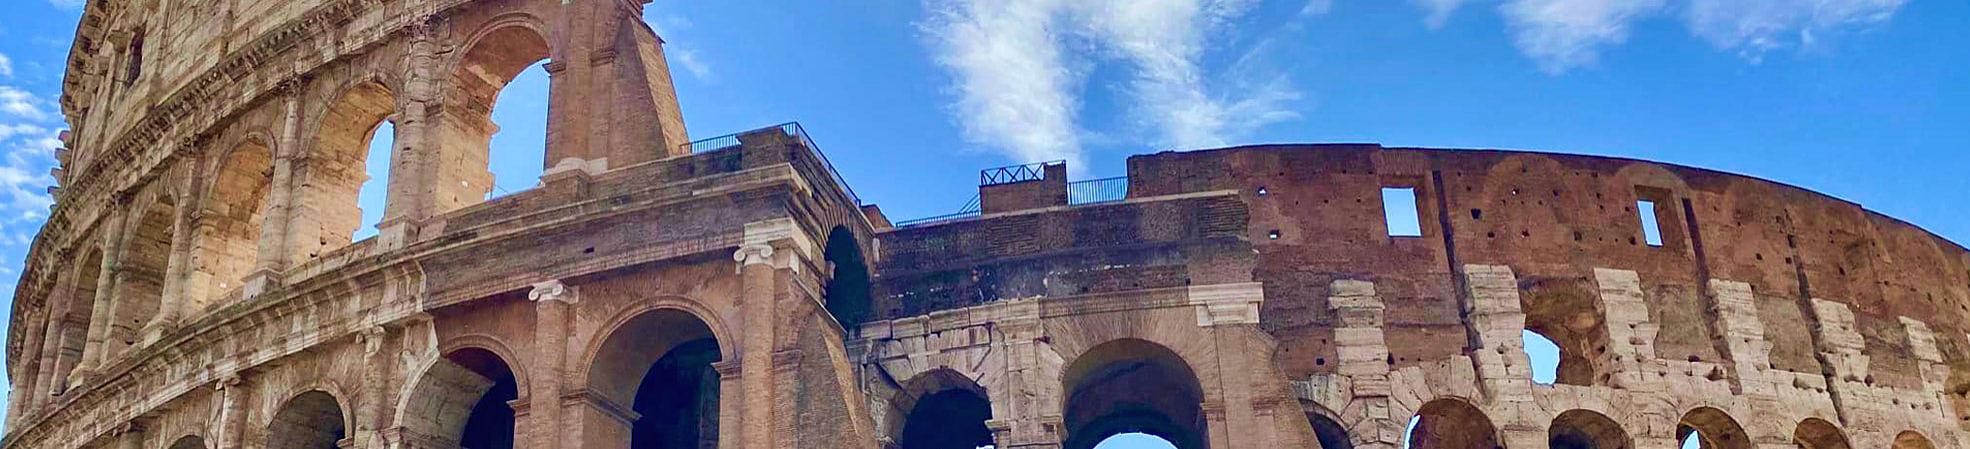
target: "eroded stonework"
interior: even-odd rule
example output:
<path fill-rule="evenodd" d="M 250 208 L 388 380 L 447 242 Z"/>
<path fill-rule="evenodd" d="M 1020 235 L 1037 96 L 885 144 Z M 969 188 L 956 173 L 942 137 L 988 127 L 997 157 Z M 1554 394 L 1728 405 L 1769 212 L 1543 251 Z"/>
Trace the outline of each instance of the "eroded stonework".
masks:
<path fill-rule="evenodd" d="M 797 123 L 691 142 L 673 94 L 661 40 L 642 22 L 640 2 L 573 0 L 243 0 L 198 2 L 90 1 L 69 64 L 63 108 L 72 126 L 56 208 L 30 254 L 9 325 L 7 448 L 231 449 L 430 448 L 1086 448 L 1118 432 L 1149 432 L 1185 448 L 1670 449 L 1692 434 L 1710 449 L 1970 448 L 1970 251 L 1914 226 L 1830 197 L 1769 181 L 1645 161 L 1534 153 L 1314 145 L 1259 146 L 1134 156 L 1126 178 L 1069 183 L 1064 165 L 1040 164 L 985 171 L 977 212 L 895 224 L 852 192 Z M 554 81 L 541 186 L 489 200 L 490 106 L 519 71 L 543 62 Z M 353 242 L 367 141 L 385 120 L 396 125 L 381 235 Z M 1562 350 L 1555 384 L 1534 383 L 1523 334 L 1547 336 Z M 1385 188 L 1413 192 L 1416 210 L 1383 210 Z M 1415 214 L 1421 235 L 1392 235 L 1389 214 Z"/>

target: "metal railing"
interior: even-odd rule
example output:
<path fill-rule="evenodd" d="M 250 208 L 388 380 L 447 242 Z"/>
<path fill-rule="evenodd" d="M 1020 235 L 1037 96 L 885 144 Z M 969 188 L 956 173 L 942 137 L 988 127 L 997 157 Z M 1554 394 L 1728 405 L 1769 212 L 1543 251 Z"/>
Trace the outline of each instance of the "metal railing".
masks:
<path fill-rule="evenodd" d="M 1068 186 L 1068 201 L 1070 205 L 1078 205 L 1095 204 L 1120 201 L 1127 199 L 1129 180 L 1127 176 L 1070 182 Z"/>
<path fill-rule="evenodd" d="M 1052 161 L 1008 166 L 985 169 L 980 172 L 980 186 L 987 186 L 1045 179 L 1046 167 L 1066 164 L 1064 160 Z"/>
<path fill-rule="evenodd" d="M 858 206 L 863 205 L 862 201 L 836 169 L 800 123 L 796 121 L 721 136 L 698 140 L 682 145 L 683 150 L 690 154 L 696 154 L 720 151 L 743 146 L 741 136 L 776 130 L 798 139 L 817 157 L 822 166 L 854 204 Z"/>
<path fill-rule="evenodd" d="M 981 200 L 979 196 L 975 196 L 955 213 L 907 220 L 892 223 L 892 226 L 897 228 L 933 224 L 978 217 L 982 215 Z"/>

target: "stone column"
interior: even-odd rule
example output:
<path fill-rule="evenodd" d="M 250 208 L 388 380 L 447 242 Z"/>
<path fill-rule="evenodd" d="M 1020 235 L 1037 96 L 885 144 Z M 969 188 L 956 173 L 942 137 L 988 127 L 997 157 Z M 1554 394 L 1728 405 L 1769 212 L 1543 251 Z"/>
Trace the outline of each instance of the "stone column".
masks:
<path fill-rule="evenodd" d="M 438 213 L 432 210 L 432 188 L 443 189 L 438 164 L 448 156 L 439 151 L 443 146 L 432 129 L 446 108 L 441 107 L 443 74 L 437 73 L 443 59 L 436 54 L 443 44 L 442 25 L 434 23 L 435 17 L 414 22 L 403 31 L 410 36 L 406 86 L 395 107 L 397 112 L 390 120 L 394 127 L 393 146 L 390 150 L 391 177 L 385 181 L 387 188 L 384 214 L 378 226 L 377 249 L 385 251 L 402 247 L 415 241 L 422 222 Z"/>
<path fill-rule="evenodd" d="M 1197 326 L 1208 333 L 1218 354 L 1214 370 L 1219 381 L 1215 386 L 1205 386 L 1204 412 L 1211 447 L 1270 447 L 1275 441 L 1262 437 L 1269 429 L 1255 419 L 1252 406 L 1255 381 L 1250 370 L 1243 368 L 1261 364 L 1249 358 L 1256 350 L 1248 344 L 1263 333 L 1258 328 L 1258 311 L 1263 299 L 1263 288 L 1260 282 L 1190 286 L 1186 294 L 1187 299 L 1196 311 L 1198 319 Z"/>
<path fill-rule="evenodd" d="M 1886 411 L 1878 409 L 1877 405 L 1887 401 L 1874 398 L 1867 380 L 1871 375 L 1870 357 L 1864 352 L 1865 340 L 1858 331 L 1852 310 L 1845 304 L 1813 297 L 1810 301 L 1813 319 L 1817 320 L 1812 328 L 1817 334 L 1818 351 L 1827 370 L 1831 373 L 1828 383 L 1828 392 L 1845 427 L 1851 429 L 1877 429 L 1888 428 L 1884 422 Z"/>
<path fill-rule="evenodd" d="M 515 441 L 534 449 L 577 448 L 582 443 L 577 438 L 564 442 L 559 438 L 564 437 L 561 401 L 564 390 L 567 356 L 567 338 L 571 327 L 572 309 L 578 300 L 577 293 L 558 280 L 535 284 L 527 297 L 535 303 L 535 324 L 534 355 L 529 371 L 531 404 L 527 422 L 515 424 L 531 429 L 544 430 L 530 433 L 526 442 Z"/>
<path fill-rule="evenodd" d="M 117 449 L 143 449 L 143 445 L 146 432 L 145 426 L 139 422 L 134 421 L 125 423 L 117 427 L 114 446 Z"/>
<path fill-rule="evenodd" d="M 1392 449 L 1402 445 L 1401 433 L 1407 417 L 1391 417 L 1392 393 L 1387 345 L 1384 332 L 1386 305 L 1379 299 L 1374 283 L 1358 280 L 1336 280 L 1330 284 L 1328 305 L 1333 309 L 1338 322 L 1333 336 L 1338 362 L 1335 373 L 1346 378 L 1352 387 L 1350 405 L 1336 412 L 1347 414 L 1342 419 L 1356 422 L 1349 436 L 1356 449 Z"/>
<path fill-rule="evenodd" d="M 712 364 L 719 377 L 719 407 L 717 411 L 719 418 L 718 449 L 741 449 L 743 423 L 740 408 L 741 395 L 743 386 L 742 378 L 742 364 L 738 361 L 719 361 Z"/>
<path fill-rule="evenodd" d="M 297 166 L 305 164 L 305 156 L 300 147 L 301 119 L 300 110 L 301 90 L 305 83 L 305 79 L 291 78 L 281 82 L 278 93 L 284 99 L 284 114 L 283 123 L 275 154 L 264 222 L 260 238 L 255 269 L 244 282 L 242 298 L 252 298 L 281 283 L 280 275 L 287 269 L 291 251 L 289 237 L 292 226 L 295 193 L 294 172 Z"/>
<path fill-rule="evenodd" d="M 780 447 L 774 443 L 775 425 L 775 366 L 773 359 L 776 343 L 777 311 L 776 278 L 777 274 L 772 262 L 775 250 L 770 244 L 758 243 L 742 246 L 733 254 L 741 276 L 741 308 L 744 312 L 744 322 L 738 344 L 741 349 L 740 371 L 757 374 L 742 377 L 741 383 L 744 394 L 741 420 L 744 424 L 743 441 L 746 448 Z"/>
<path fill-rule="evenodd" d="M 119 279 L 121 243 L 131 201 L 129 195 L 119 195 L 116 199 L 110 218 L 106 220 L 102 237 L 104 250 L 100 275 L 92 302 L 89 326 L 81 360 L 69 380 L 70 386 L 93 374 L 106 357 L 108 335 L 110 331 L 115 289 Z"/>
<path fill-rule="evenodd" d="M 198 230 L 195 224 L 201 214 L 194 193 L 199 183 L 198 168 L 201 164 L 204 137 L 186 138 L 180 142 L 178 151 L 186 157 L 178 168 L 180 182 L 173 193 L 176 197 L 170 246 L 158 309 L 137 333 L 140 344 L 147 346 L 162 338 L 162 334 L 176 327 L 191 303 L 187 298 L 187 291 L 198 291 L 202 298 L 203 290 L 186 288 L 191 279 L 190 274 L 195 270 L 193 254 Z"/>
<path fill-rule="evenodd" d="M 1491 403 L 1489 410 L 1534 410 L 1529 359 L 1523 348 L 1524 316 L 1515 273 L 1507 266 L 1465 265 L 1463 269 L 1465 282 L 1464 309 L 1468 318 L 1467 324 L 1479 347 L 1473 354 L 1482 386 Z M 1528 421 L 1524 413 L 1491 413 L 1493 422 L 1498 426 L 1502 445 L 1512 448 L 1544 448 L 1548 441 L 1543 423 Z"/>
<path fill-rule="evenodd" d="M 1039 323 L 1040 309 L 1038 300 L 1026 299 L 1002 303 L 1003 317 L 997 324 L 997 329 L 1004 334 L 1003 341 L 996 343 L 995 350 L 1005 351 L 1005 372 L 999 384 L 986 386 L 995 410 L 1006 410 L 1006 415 L 988 422 L 999 448 L 1038 449 L 1054 449 L 1060 447 L 1064 430 L 1059 375 L 1062 368 L 1058 357 L 1048 357 L 1053 351 L 1045 338 L 1045 328 Z"/>
<path fill-rule="evenodd" d="M 362 330 L 359 337 L 363 347 L 362 383 L 354 407 L 354 423 L 351 438 L 362 448 L 383 448 L 382 440 L 378 436 L 378 432 L 388 426 L 384 405 L 389 399 L 386 387 L 389 382 L 388 372 L 391 362 L 388 351 L 383 350 L 388 338 L 388 330 L 380 326 L 370 326 Z"/>
<path fill-rule="evenodd" d="M 216 382 L 213 387 L 221 397 L 221 405 L 211 444 L 214 449 L 244 449 L 244 435 L 243 431 L 246 418 L 247 389 L 243 387 L 241 378 L 235 375 L 227 375 Z"/>

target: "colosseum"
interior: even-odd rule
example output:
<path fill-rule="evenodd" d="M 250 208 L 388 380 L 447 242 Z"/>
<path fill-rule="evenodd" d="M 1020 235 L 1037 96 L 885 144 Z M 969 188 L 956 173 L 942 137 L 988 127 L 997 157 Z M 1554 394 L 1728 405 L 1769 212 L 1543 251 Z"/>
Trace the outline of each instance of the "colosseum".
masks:
<path fill-rule="evenodd" d="M 77 31 L 60 103 L 70 124 L 56 205 L 27 259 L 8 326 L 6 449 L 667 448 L 1088 448 L 1116 433 L 1150 433 L 1183 448 L 1670 449 L 1693 437 L 1706 449 L 1970 449 L 1970 250 L 1915 226 L 1848 202 L 1776 182 L 1664 163 L 1531 152 L 1387 148 L 1376 145 L 1267 145 L 1130 157 L 1126 177 L 1070 182 L 1064 164 L 1044 163 L 982 170 L 976 207 L 952 216 L 894 222 L 854 192 L 797 123 L 693 141 L 686 132 L 660 39 L 642 20 L 642 0 L 236 0 L 221 2 L 90 0 Z M 517 72 L 543 62 L 553 81 L 544 172 L 538 187 L 489 200 L 489 105 Z M 385 120 L 395 124 L 386 207 L 378 236 L 353 242 L 367 141 Z M 1530 330 L 1560 347 L 1556 380 L 1535 382 L 1521 335 Z"/>

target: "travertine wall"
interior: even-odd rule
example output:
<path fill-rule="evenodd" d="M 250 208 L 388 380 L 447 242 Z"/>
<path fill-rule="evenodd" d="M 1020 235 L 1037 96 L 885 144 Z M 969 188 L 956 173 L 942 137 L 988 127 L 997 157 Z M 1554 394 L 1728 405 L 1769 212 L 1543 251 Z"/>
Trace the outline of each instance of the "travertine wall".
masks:
<path fill-rule="evenodd" d="M 1912 226 L 1835 199 L 1765 180 L 1640 161 L 1516 152 L 1395 149 L 1357 145 L 1247 147 L 1132 157 L 1126 198 L 1076 205 L 1058 165 L 1041 179 L 989 185 L 983 216 L 898 227 L 848 191 L 797 124 L 687 143 L 658 38 L 641 22 L 639 2 L 532 0 L 177 1 L 91 1 L 70 63 L 63 109 L 75 128 L 55 211 L 32 249 L 15 301 L 7 348 L 12 393 L 3 447 L 229 448 L 924 447 L 1088 447 L 1114 432 L 1147 431 L 1187 447 L 1646 448 L 1669 448 L 1693 431 L 1711 448 L 1964 448 L 1970 395 L 1970 251 Z M 541 187 L 484 202 L 490 101 L 515 73 L 541 62 L 554 79 Z M 397 125 L 382 235 L 352 243 L 364 145 L 383 120 Z M 1534 384 L 1520 334 L 1528 329 L 1553 339 L 1563 351 L 1556 385 Z M 1422 236 L 1390 237 L 1380 189 L 1414 188 Z M 1645 243 L 1637 201 L 1653 202 L 1662 245 Z"/>

